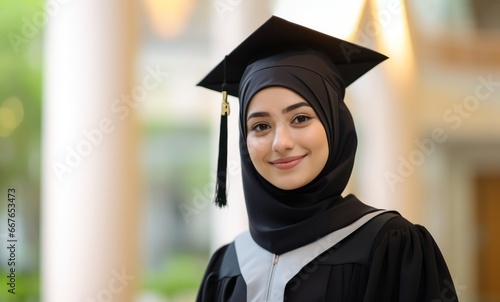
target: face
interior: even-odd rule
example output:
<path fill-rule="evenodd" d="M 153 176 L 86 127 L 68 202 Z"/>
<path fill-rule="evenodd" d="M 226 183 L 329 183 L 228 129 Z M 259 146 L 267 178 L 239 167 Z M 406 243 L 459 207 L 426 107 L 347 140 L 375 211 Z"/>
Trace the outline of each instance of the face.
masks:
<path fill-rule="evenodd" d="M 280 189 L 289 190 L 299 188 L 309 183 L 320 173 L 327 161 L 329 152 L 327 137 L 324 127 L 313 109 L 303 98 L 291 90 L 281 87 L 269 87 L 258 92 L 252 99 L 248 107 L 246 120 L 247 130 L 247 146 L 251 160 L 259 174 L 272 184 Z"/>

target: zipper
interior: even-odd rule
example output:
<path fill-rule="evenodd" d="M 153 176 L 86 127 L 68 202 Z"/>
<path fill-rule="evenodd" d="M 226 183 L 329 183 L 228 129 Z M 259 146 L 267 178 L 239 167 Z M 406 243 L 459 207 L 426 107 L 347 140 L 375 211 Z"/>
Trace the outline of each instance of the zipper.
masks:
<path fill-rule="evenodd" d="M 279 259 L 279 255 L 277 254 L 275 254 L 273 260 L 269 276 L 268 281 L 266 292 L 266 300 L 264 301 L 269 301 L 270 296 L 271 286 L 273 280 L 275 268 L 277 264 Z"/>

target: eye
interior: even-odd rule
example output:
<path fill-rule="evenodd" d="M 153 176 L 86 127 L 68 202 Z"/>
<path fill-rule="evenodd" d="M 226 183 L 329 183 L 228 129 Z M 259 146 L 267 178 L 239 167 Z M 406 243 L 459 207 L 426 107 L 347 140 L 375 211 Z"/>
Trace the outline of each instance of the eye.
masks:
<path fill-rule="evenodd" d="M 256 124 L 251 127 L 251 131 L 260 132 L 262 132 L 270 128 L 268 124 L 262 123 L 258 123 Z"/>
<path fill-rule="evenodd" d="M 292 123 L 297 124 L 305 123 L 311 119 L 313 118 L 308 115 L 302 114 L 298 115 L 297 115 L 293 118 Z"/>

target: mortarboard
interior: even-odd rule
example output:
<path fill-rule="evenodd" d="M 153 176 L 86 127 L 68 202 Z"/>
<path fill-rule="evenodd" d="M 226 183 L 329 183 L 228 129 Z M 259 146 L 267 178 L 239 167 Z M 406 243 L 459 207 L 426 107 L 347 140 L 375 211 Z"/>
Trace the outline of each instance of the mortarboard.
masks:
<path fill-rule="evenodd" d="M 221 116 L 221 125 L 219 143 L 219 155 L 217 169 L 217 179 L 215 203 L 220 206 L 226 206 L 227 126 L 227 117 L 229 113 L 229 105 L 227 101 L 227 94 L 238 97 L 240 81 L 248 65 L 268 53 L 276 53 L 280 51 L 286 51 L 298 47 L 303 47 L 323 53 L 334 63 L 346 87 L 375 66 L 388 58 L 377 52 L 288 21 L 278 17 L 272 16 L 249 36 L 229 54 L 206 76 L 196 85 L 216 91 L 222 92 L 223 96 Z"/>

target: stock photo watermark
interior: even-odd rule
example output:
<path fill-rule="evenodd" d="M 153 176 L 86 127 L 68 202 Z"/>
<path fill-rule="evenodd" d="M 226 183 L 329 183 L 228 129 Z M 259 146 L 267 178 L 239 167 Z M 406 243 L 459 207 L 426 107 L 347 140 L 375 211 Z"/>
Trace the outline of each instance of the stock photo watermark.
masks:
<path fill-rule="evenodd" d="M 16 228 L 16 206 L 17 202 L 16 197 L 17 193 L 15 188 L 11 187 L 7 189 L 6 200 L 7 198 L 7 237 L 6 242 L 8 275 L 6 276 L 8 288 L 8 293 L 12 294 L 16 294 L 17 279 L 16 264 L 17 243 Z"/>
<path fill-rule="evenodd" d="M 335 245 L 327 239 L 323 238 L 317 242 L 316 253 L 311 253 L 314 255 L 318 254 L 317 250 L 324 250 L 326 251 L 315 257 L 306 258 L 300 263 L 295 264 L 295 268 L 290 268 L 282 275 L 282 279 L 289 280 L 288 284 L 289 288 L 292 292 L 298 290 L 301 286 L 303 282 L 311 278 L 311 275 L 318 271 L 321 264 L 327 261 L 330 257 L 334 257 L 331 247 Z M 456 277 L 451 279 L 455 279 L 455 283 L 450 279 L 447 278 L 442 280 L 439 296 L 430 302 L 448 302 L 457 301 L 457 297 L 460 297 L 468 288 L 468 286 L 457 282 Z M 299 272 L 295 274 L 296 270 Z"/>
<path fill-rule="evenodd" d="M 135 276 L 129 275 L 125 272 L 125 268 L 122 268 L 121 273 L 113 269 L 112 276 L 109 280 L 106 288 L 101 289 L 96 295 L 95 297 L 87 297 L 87 302 L 111 302 L 116 294 L 121 293 L 130 282 L 135 279 Z"/>
<path fill-rule="evenodd" d="M 59 161 L 53 161 L 52 166 L 53 170 L 57 177 L 58 181 L 63 182 L 65 174 L 72 172 L 81 164 L 85 158 L 90 156 L 95 149 L 101 145 L 107 136 L 115 131 L 117 127 L 111 116 L 100 120 L 97 126 L 91 129 L 83 129 L 81 133 L 83 137 L 73 146 L 66 146 L 66 154 L 63 162 Z M 121 121 L 125 120 L 133 109 L 137 108 L 139 104 L 145 100 L 149 93 L 160 85 L 168 75 L 168 73 L 160 70 L 159 66 L 155 66 L 155 68 L 147 67 L 147 73 L 142 80 L 141 84 L 136 86 L 132 89 L 130 94 L 123 94 L 112 101 L 110 111 Z"/>
<path fill-rule="evenodd" d="M 226 13 L 234 11 L 241 4 L 243 0 L 215 0 L 213 3 L 214 8 L 220 20 L 223 20 Z"/>
<path fill-rule="evenodd" d="M 365 24 L 365 26 L 361 27 L 355 29 L 354 35 L 358 37 L 358 43 L 362 45 L 369 45 L 371 42 L 371 40 L 381 33 L 383 29 L 389 27 L 394 20 L 395 16 L 399 15 L 403 12 L 401 4 L 401 1 L 389 1 L 387 6 L 382 9 L 372 12 L 373 19 Z"/>
<path fill-rule="evenodd" d="M 213 176 L 210 182 L 205 185 L 202 190 L 196 187 L 193 191 L 193 197 L 189 200 L 187 200 L 178 205 L 178 208 L 182 215 L 186 224 L 189 224 L 192 220 L 192 218 L 198 215 L 212 204 L 214 200 L 216 184 L 216 177 Z M 241 171 L 238 162 L 234 161 L 229 161 L 227 168 L 227 190 L 229 191 L 230 187 L 229 176 L 236 176 L 240 175 Z"/>
<path fill-rule="evenodd" d="M 390 1 L 385 9 L 377 10 L 377 13 L 372 12 L 373 20 L 368 22 L 362 27 L 356 28 L 355 34 L 358 38 L 358 44 L 368 46 L 374 38 L 382 32 L 382 29 L 387 28 L 393 21 L 396 16 L 402 14 L 402 9 L 400 1 Z M 352 44 L 345 42 L 341 42 L 339 46 L 347 62 L 347 63 L 351 63 L 352 59 L 351 57 L 357 54 L 362 53 L 362 49 Z"/>
<path fill-rule="evenodd" d="M 444 279 L 443 282 L 444 286 L 441 290 L 439 298 L 437 298 L 431 301 L 432 302 L 451 302 L 458 301 L 458 299 L 465 290 L 467 290 L 468 286 L 461 284 L 455 284 L 455 287 L 452 281 L 448 279 Z"/>
<path fill-rule="evenodd" d="M 437 146 L 447 141 L 449 137 L 446 130 L 440 126 L 432 130 L 430 137 L 420 140 L 418 139 L 414 140 L 415 148 L 406 156 L 398 155 L 398 162 L 397 171 L 385 171 L 384 176 L 386 182 L 393 192 L 396 190 L 396 185 L 400 183 L 404 183 L 406 179 L 413 175 L 416 170 L 419 166 L 423 165 L 427 158 L 433 154 L 437 150 Z M 474 93 L 467 96 L 460 102 L 454 103 L 451 108 L 444 111 L 442 115 L 442 120 L 452 130 L 457 130 L 463 125 L 465 120 L 470 118 L 473 114 L 480 107 L 480 102 L 490 98 L 493 93 L 500 87 L 500 81 L 495 81 L 490 73 L 488 77 L 478 76 L 478 83 L 475 88 Z"/>
<path fill-rule="evenodd" d="M 6 35 L 9 41 L 12 48 L 16 54 L 20 52 L 21 48 L 29 44 L 30 41 L 38 35 L 47 22 L 47 20 L 56 16 L 60 11 L 62 6 L 72 1 L 73 0 L 49 0 L 44 2 L 40 1 L 39 5 L 41 9 L 33 14 L 30 18 L 24 17 L 21 19 L 22 25 L 18 32 L 10 32 Z"/>

